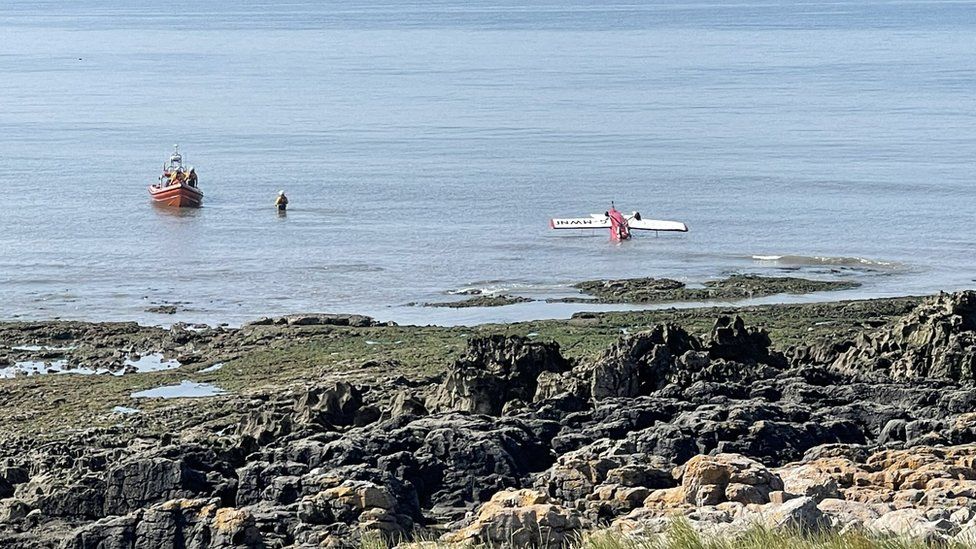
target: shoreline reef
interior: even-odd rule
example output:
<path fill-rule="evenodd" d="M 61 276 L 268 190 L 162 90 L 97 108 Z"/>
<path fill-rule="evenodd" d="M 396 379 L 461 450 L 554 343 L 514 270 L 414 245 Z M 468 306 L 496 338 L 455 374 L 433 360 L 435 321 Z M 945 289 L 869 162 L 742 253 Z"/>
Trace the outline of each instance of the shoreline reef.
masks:
<path fill-rule="evenodd" d="M 628 303 L 632 304 L 721 300 L 726 301 L 765 297 L 781 294 L 805 294 L 818 292 L 847 290 L 859 287 L 860 283 L 848 280 L 816 280 L 794 277 L 775 277 L 744 274 L 734 274 L 723 279 L 706 281 L 698 287 L 689 287 L 685 282 L 664 278 L 644 278 L 613 280 L 599 280 L 577 283 L 573 287 L 590 296 L 599 303 Z M 566 298 L 553 301 L 587 302 L 587 298 Z"/>
<path fill-rule="evenodd" d="M 851 280 L 817 280 L 794 277 L 778 277 L 749 274 L 733 274 L 721 279 L 707 281 L 697 286 L 669 278 L 638 278 L 611 280 L 593 280 L 576 283 L 571 286 L 580 292 L 579 296 L 548 298 L 543 301 L 550 303 L 630 304 L 636 305 L 647 304 L 727 301 L 733 301 L 787 294 L 795 295 L 853 289 L 859 287 L 861 283 Z M 472 307 L 496 307 L 538 301 L 528 297 L 506 293 L 489 293 L 475 289 L 465 291 L 458 295 L 468 296 L 461 300 L 423 303 L 428 307 L 465 308 Z"/>
<path fill-rule="evenodd" d="M 966 547 L 976 543 L 976 291 L 932 296 L 822 303 L 577 314 L 568 320 L 452 328 L 390 325 L 359 315 L 309 314 L 257 321 L 239 328 L 146 327 L 131 323 L 37 322 L 0 323 L 0 386 L 0 547 L 114 548 L 345 547 L 749 547 L 795 545 L 799 547 Z M 213 388 L 169 399 L 156 388 Z M 27 367 L 36 375 L 15 375 Z"/>

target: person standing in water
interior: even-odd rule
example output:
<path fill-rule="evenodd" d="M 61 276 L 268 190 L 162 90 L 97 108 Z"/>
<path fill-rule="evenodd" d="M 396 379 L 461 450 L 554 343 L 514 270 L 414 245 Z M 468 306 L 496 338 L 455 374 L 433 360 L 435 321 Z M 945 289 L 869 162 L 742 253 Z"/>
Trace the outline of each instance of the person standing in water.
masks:
<path fill-rule="evenodd" d="M 278 210 L 282 211 L 286 210 L 288 203 L 288 199 L 285 195 L 285 193 L 282 189 L 278 194 L 278 195 L 275 201 L 275 205 Z"/>

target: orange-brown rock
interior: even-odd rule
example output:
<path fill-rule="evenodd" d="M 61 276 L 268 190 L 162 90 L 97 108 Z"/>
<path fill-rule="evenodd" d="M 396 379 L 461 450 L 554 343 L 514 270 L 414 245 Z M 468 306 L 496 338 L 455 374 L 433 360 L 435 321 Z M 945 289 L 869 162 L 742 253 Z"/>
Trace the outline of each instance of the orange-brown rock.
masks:
<path fill-rule="evenodd" d="M 582 522 L 577 512 L 548 502 L 548 497 L 537 491 L 525 489 L 517 490 L 510 489 L 497 493 L 480 508 L 473 522 L 461 530 L 445 534 L 441 539 L 446 542 L 494 545 L 507 544 L 517 547 L 557 548 L 566 546 L 576 539 L 582 527 Z"/>

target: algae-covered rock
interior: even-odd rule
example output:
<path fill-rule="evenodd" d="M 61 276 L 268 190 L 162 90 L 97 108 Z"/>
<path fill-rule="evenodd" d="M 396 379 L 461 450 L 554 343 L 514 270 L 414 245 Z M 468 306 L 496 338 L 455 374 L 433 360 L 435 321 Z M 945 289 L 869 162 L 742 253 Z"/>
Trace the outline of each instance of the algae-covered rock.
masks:
<path fill-rule="evenodd" d="M 455 308 L 488 307 L 498 307 L 535 301 L 530 298 L 505 294 L 499 295 L 479 295 L 458 301 L 436 302 L 423 304 L 428 307 Z"/>
<path fill-rule="evenodd" d="M 858 282 L 843 280 L 814 280 L 792 277 L 772 277 L 744 274 L 730 276 L 724 279 L 707 281 L 699 287 L 688 287 L 684 282 L 662 278 L 642 278 L 586 281 L 575 284 L 574 287 L 584 293 L 592 296 L 591 300 L 604 303 L 646 303 L 717 300 L 734 300 L 761 297 L 787 293 L 798 294 L 849 289 L 859 286 Z M 553 301 L 581 301 L 577 297 Z"/>

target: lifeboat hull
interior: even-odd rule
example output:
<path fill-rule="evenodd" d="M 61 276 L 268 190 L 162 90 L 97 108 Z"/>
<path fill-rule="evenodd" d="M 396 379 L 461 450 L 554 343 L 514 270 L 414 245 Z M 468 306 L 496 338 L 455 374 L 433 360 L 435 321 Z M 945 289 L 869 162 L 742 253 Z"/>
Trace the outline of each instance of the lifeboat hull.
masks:
<path fill-rule="evenodd" d="M 149 186 L 149 193 L 154 203 L 161 205 L 175 207 L 192 207 L 194 208 L 202 206 L 203 193 L 196 188 L 181 183 L 179 184 L 162 187 L 155 185 Z"/>

